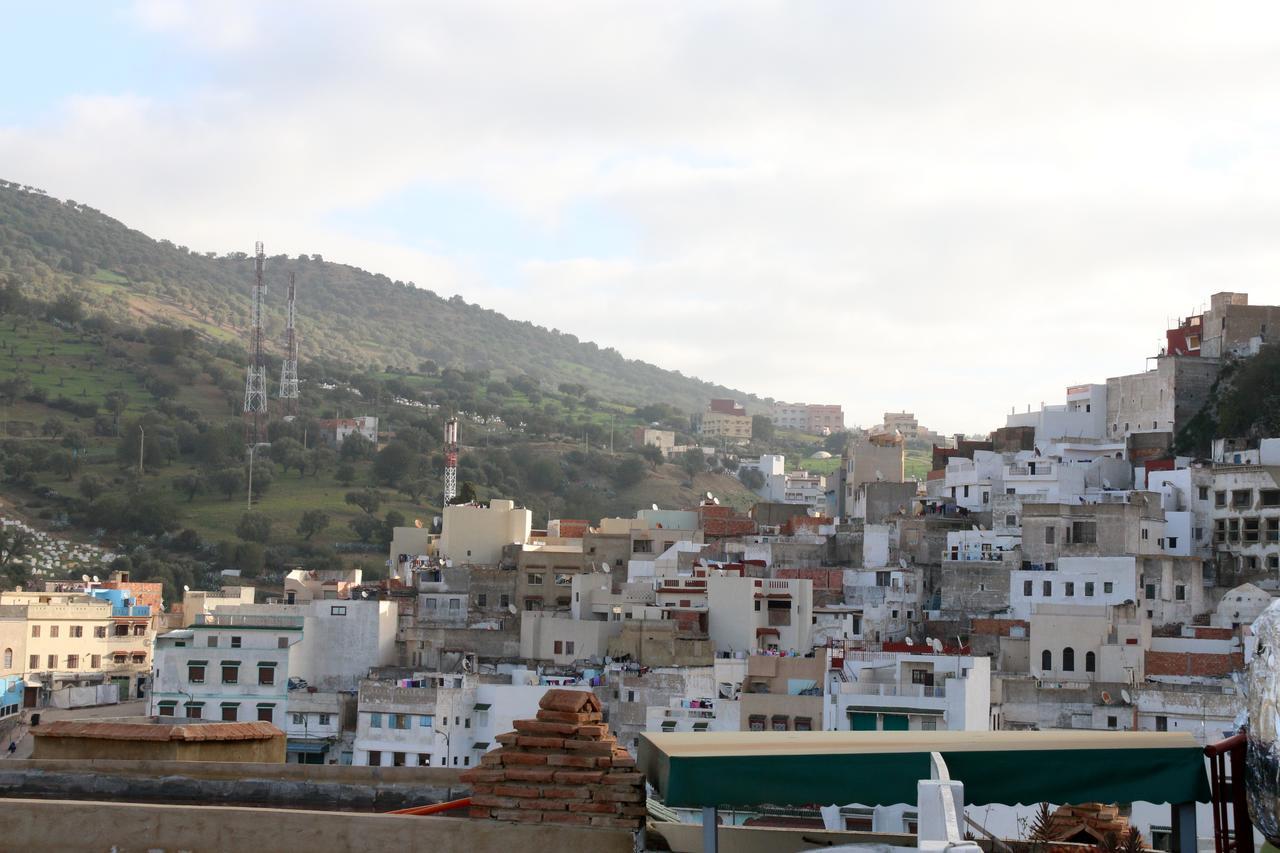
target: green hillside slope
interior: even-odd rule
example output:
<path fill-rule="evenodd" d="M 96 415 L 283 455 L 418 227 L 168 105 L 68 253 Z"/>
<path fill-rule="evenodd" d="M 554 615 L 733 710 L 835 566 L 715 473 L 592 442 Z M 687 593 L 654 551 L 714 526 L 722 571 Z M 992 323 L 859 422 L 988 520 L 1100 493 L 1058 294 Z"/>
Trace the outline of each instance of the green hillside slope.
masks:
<path fill-rule="evenodd" d="M 325 358 L 365 368 L 418 368 L 424 361 L 466 369 L 487 369 L 508 377 L 522 372 L 551 385 L 575 382 L 601 398 L 636 405 L 662 401 L 688 412 L 700 411 L 710 396 L 729 396 L 758 403 L 748 395 L 622 356 L 618 352 L 466 303 L 462 297 L 443 298 L 423 288 L 314 256 L 269 257 L 269 341 L 279 341 L 283 315 L 280 294 L 289 272 L 297 275 L 300 309 L 298 323 L 305 361 L 319 354 L 308 346 L 323 341 Z M 212 339 L 241 340 L 247 319 L 253 262 L 244 252 L 198 254 L 164 240 L 155 240 L 82 203 L 61 200 L 0 180 L 0 277 L 17 281 L 29 295 L 49 301 L 67 290 L 78 294 L 90 310 L 141 325 L 164 320 L 193 327 Z"/>

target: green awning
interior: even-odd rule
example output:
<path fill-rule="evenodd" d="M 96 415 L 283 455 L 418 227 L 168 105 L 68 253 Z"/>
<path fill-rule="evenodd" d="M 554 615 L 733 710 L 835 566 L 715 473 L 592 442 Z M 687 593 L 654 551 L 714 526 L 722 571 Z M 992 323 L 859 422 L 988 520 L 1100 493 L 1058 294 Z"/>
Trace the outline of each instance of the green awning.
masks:
<path fill-rule="evenodd" d="M 490 710 L 491 704 L 489 703 L 476 703 L 473 707 L 476 711 L 486 710 Z"/>
<path fill-rule="evenodd" d="M 941 717 L 945 715 L 945 711 L 941 709 L 911 707 L 905 706 L 898 707 L 862 705 L 850 705 L 846 710 L 846 716 L 852 716 L 858 713 L 904 714 L 918 716 L 932 716 Z"/>
<path fill-rule="evenodd" d="M 1113 802 L 1183 803 L 1211 801 L 1202 751 L 1190 734 L 1137 732 L 852 732 L 770 732 L 640 733 L 639 764 L 668 807 L 840 804 L 887 805 L 916 803 L 918 781 L 931 777 L 930 752 L 941 753 L 953 778 L 965 784 L 965 802 L 975 805 L 998 804 Z"/>

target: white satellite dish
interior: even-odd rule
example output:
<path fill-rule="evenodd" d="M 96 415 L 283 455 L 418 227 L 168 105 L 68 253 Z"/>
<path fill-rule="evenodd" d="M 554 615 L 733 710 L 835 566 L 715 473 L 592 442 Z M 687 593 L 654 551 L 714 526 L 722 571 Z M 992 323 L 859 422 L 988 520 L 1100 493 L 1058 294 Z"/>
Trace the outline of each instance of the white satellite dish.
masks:
<path fill-rule="evenodd" d="M 94 583 L 98 583 L 99 581 L 99 577 L 95 574 L 92 579 Z"/>
<path fill-rule="evenodd" d="M 713 494 L 709 491 L 708 490 L 705 494 L 706 499 L 709 501 L 713 500 Z"/>
<path fill-rule="evenodd" d="M 899 560 L 899 564 L 900 568 L 905 570 L 908 566 L 906 558 L 900 557 Z"/>
<path fill-rule="evenodd" d="M 720 502 L 718 498 L 713 498 L 712 501 L 713 505 L 719 506 Z"/>
<path fill-rule="evenodd" d="M 907 637 L 906 636 L 905 641 L 908 646 L 913 646 L 914 642 L 912 638 L 911 637 Z"/>
<path fill-rule="evenodd" d="M 937 653 L 941 654 L 943 651 L 943 646 L 942 641 L 934 637 L 931 641 L 931 646 L 933 650 Z"/>
<path fill-rule="evenodd" d="M 183 588 L 184 592 L 189 592 L 190 590 L 190 586 L 186 584 L 184 584 Z"/>
<path fill-rule="evenodd" d="M 1123 689 L 1121 691 L 1121 697 L 1123 701 L 1127 704 L 1131 704 L 1131 699 L 1130 695 L 1127 690 Z"/>
<path fill-rule="evenodd" d="M 651 505 L 652 510 L 656 511 L 659 510 L 659 506 L 656 502 Z"/>
<path fill-rule="evenodd" d="M 82 574 L 82 582 L 87 583 L 91 582 L 90 581 L 90 576 L 86 574 Z"/>
<path fill-rule="evenodd" d="M 508 609 L 511 614 L 515 615 L 518 611 L 514 604 L 508 604 Z"/>

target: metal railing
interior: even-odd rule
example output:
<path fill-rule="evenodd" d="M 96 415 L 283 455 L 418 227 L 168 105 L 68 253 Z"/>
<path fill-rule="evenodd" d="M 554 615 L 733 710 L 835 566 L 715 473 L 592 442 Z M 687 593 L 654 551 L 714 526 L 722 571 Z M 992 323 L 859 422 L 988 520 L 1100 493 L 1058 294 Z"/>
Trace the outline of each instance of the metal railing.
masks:
<path fill-rule="evenodd" d="M 1249 815 L 1245 781 L 1246 773 L 1247 736 L 1243 731 L 1227 739 L 1204 747 L 1204 753 L 1210 764 L 1215 853 L 1253 853 L 1253 827 Z"/>

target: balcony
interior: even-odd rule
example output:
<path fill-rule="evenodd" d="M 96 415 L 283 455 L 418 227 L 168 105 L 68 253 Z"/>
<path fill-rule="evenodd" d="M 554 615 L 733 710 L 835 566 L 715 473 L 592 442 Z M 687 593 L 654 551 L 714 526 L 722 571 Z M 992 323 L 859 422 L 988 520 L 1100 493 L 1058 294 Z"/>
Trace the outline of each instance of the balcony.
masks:
<path fill-rule="evenodd" d="M 849 682 L 841 685 L 840 693 L 864 696 L 874 696 L 908 698 L 945 698 L 946 692 L 945 684 L 935 686 L 919 684 L 881 684 L 861 682 Z"/>
<path fill-rule="evenodd" d="M 132 606 L 122 605 L 113 605 L 112 612 L 112 617 L 135 617 L 148 618 L 152 615 L 150 606 L 144 605 L 136 605 Z"/>
<path fill-rule="evenodd" d="M 1038 463 L 1033 466 L 1013 464 L 1006 466 L 1006 479 L 1019 477 L 1050 478 L 1055 475 L 1056 466 L 1051 463 Z"/>

